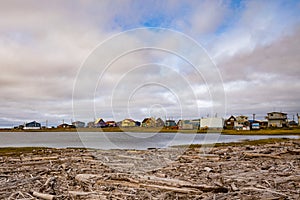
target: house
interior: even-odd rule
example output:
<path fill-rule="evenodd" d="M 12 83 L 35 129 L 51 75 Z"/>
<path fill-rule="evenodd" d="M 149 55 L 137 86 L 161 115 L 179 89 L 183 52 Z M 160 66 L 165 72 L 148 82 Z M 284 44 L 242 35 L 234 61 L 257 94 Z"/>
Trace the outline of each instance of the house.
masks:
<path fill-rule="evenodd" d="M 151 117 L 152 118 L 146 118 L 142 121 L 141 126 L 144 127 L 149 127 L 147 128 L 152 127 L 156 127 L 156 122 L 155 118 Z"/>
<path fill-rule="evenodd" d="M 193 124 L 192 125 L 191 120 L 179 120 L 177 123 L 178 129 L 183 130 L 190 130 L 194 129 Z"/>
<path fill-rule="evenodd" d="M 121 127 L 135 127 L 136 125 L 135 121 L 131 119 L 125 119 L 121 121 Z"/>
<path fill-rule="evenodd" d="M 35 121 L 31 121 L 33 122 L 26 123 L 23 128 L 25 130 L 34 130 L 41 129 L 41 124 Z"/>
<path fill-rule="evenodd" d="M 102 118 L 98 118 L 94 123 L 94 126 L 98 128 L 102 128 L 107 126 L 107 125 L 103 119 Z"/>
<path fill-rule="evenodd" d="M 259 121 L 259 123 L 260 129 L 264 129 L 268 127 L 268 121 L 264 120 L 265 121 Z"/>
<path fill-rule="evenodd" d="M 160 118 L 159 118 L 157 119 L 156 120 L 156 127 L 163 127 L 165 125 L 164 121 Z"/>
<path fill-rule="evenodd" d="M 224 125 L 224 120 L 223 118 L 219 118 L 215 117 L 213 118 L 205 118 L 201 119 L 200 124 L 200 128 L 203 129 L 211 128 L 216 129 L 222 129 Z"/>
<path fill-rule="evenodd" d="M 225 121 L 225 125 L 226 129 L 235 129 L 235 127 L 236 127 L 238 123 L 235 117 L 233 115 L 231 116 Z"/>
<path fill-rule="evenodd" d="M 84 128 L 85 126 L 85 122 L 77 121 L 73 122 L 72 121 L 72 125 L 73 125 L 77 128 Z"/>
<path fill-rule="evenodd" d="M 271 113 L 267 113 L 267 117 L 266 118 L 268 121 L 268 127 L 279 127 L 277 128 L 287 127 L 288 125 L 287 119 L 287 115 L 286 113 L 278 112 L 269 112 Z"/>
<path fill-rule="evenodd" d="M 117 125 L 115 121 L 106 121 L 106 126 L 109 127 L 117 127 Z"/>
<path fill-rule="evenodd" d="M 250 123 L 247 116 L 246 116 L 240 115 L 242 116 L 238 116 L 237 115 L 236 120 L 238 123 L 243 125 L 244 126 L 249 126 L 250 124 Z"/>
<path fill-rule="evenodd" d="M 235 128 L 237 130 L 250 130 L 250 123 L 247 116 L 246 116 L 240 115 L 242 116 L 237 116 L 236 118 L 237 124 Z"/>
<path fill-rule="evenodd" d="M 57 128 L 76 128 L 76 126 L 64 123 L 59 125 L 58 124 Z"/>
<path fill-rule="evenodd" d="M 95 128 L 95 125 L 93 120 L 92 122 L 88 122 L 87 125 L 88 128 Z"/>
<path fill-rule="evenodd" d="M 178 127 L 175 121 L 176 120 L 166 120 L 165 127 L 168 129 L 178 129 Z"/>

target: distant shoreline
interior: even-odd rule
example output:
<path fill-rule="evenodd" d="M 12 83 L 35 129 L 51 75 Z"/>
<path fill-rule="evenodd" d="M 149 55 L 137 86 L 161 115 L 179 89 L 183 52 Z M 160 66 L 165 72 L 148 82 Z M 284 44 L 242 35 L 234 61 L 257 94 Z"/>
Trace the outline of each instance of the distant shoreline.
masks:
<path fill-rule="evenodd" d="M 155 128 L 135 127 L 129 128 L 111 127 L 107 127 L 105 128 L 52 128 L 33 130 L 12 129 L 6 128 L 2 128 L 1 127 L 0 132 L 78 132 L 133 132 L 148 132 L 153 133 L 157 132 L 164 133 L 200 133 L 204 134 L 209 132 L 210 133 L 219 132 L 221 131 L 221 134 L 234 135 L 300 135 L 300 127 L 287 129 L 272 129 L 250 130 L 242 130 L 244 131 L 238 130 L 229 130 L 225 129 L 221 130 L 180 130 L 176 129 L 160 128 Z"/>

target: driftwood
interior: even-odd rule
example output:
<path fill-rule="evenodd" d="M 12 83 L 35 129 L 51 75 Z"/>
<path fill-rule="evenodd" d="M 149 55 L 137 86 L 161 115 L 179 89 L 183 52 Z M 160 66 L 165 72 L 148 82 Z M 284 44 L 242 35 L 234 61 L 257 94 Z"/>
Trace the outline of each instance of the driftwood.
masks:
<path fill-rule="evenodd" d="M 300 177 L 299 142 L 288 140 L 284 142 L 260 145 L 234 146 L 223 146 L 212 148 L 206 155 L 201 154 L 201 149 L 197 148 L 188 149 L 185 151 L 173 149 L 154 149 L 142 151 L 130 150 L 99 150 L 95 151 L 79 149 L 45 149 L 24 154 L 16 154 L 12 153 L 0 155 L 0 199 L 8 199 L 12 200 L 27 199 L 111 199 L 281 199 L 285 198 L 294 199 L 300 199 Z M 174 152 L 181 152 L 181 155 L 174 155 Z"/>
<path fill-rule="evenodd" d="M 55 196 L 53 195 L 40 193 L 35 191 L 32 191 L 32 195 L 35 197 L 37 197 L 44 200 L 54 200 L 55 198 Z"/>
<path fill-rule="evenodd" d="M 264 157 L 278 159 L 280 159 L 280 156 L 276 155 L 265 154 L 257 153 L 244 153 L 244 156 L 247 157 L 251 158 Z"/>
<path fill-rule="evenodd" d="M 120 174 L 115 174 L 108 179 L 103 179 L 102 175 L 86 174 L 80 174 L 75 177 L 75 180 L 86 183 L 90 180 L 96 180 L 97 184 L 106 185 L 120 185 L 133 187 L 156 188 L 166 190 L 174 191 L 182 193 L 188 193 L 192 192 L 195 193 L 199 193 L 200 191 L 209 192 L 213 191 L 214 192 L 228 192 L 228 189 L 224 187 L 218 186 L 200 185 L 196 185 L 189 182 L 176 179 L 165 178 L 161 178 L 153 176 L 137 176 L 131 177 L 126 174 L 122 174 L 118 173 Z"/>
<path fill-rule="evenodd" d="M 269 189 L 263 189 L 251 187 L 247 187 L 240 189 L 245 191 L 249 190 L 250 191 L 262 192 L 266 192 L 282 196 L 287 197 L 288 197 L 287 195 L 276 191 L 273 191 Z"/>

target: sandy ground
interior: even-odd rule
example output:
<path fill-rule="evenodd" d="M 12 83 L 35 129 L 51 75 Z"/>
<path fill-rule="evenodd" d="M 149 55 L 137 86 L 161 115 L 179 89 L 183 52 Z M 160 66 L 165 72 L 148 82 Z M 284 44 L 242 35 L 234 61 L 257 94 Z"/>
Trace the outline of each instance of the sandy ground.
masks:
<path fill-rule="evenodd" d="M 132 150 L 99 150 L 95 151 L 86 149 L 30 149 L 4 150 L 0 151 L 0 199 L 139 199 L 300 199 L 300 140 L 285 140 L 277 142 L 273 142 L 265 144 L 252 144 L 221 146 L 209 149 L 204 156 L 202 149 L 197 147 L 186 149 L 182 148 L 154 149 L 142 151 Z"/>

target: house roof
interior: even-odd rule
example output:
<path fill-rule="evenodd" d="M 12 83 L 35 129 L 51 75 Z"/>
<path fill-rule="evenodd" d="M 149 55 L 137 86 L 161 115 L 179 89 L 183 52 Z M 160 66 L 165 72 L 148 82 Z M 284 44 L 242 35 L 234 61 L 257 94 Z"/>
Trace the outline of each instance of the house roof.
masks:
<path fill-rule="evenodd" d="M 275 112 L 277 111 L 273 112 L 266 113 L 268 114 L 280 114 L 287 115 L 287 113 L 279 112 Z"/>
<path fill-rule="evenodd" d="M 141 122 L 143 123 L 147 122 L 150 118 L 143 118 L 145 119 Z"/>
<path fill-rule="evenodd" d="M 97 124 L 101 122 L 102 120 L 103 122 L 105 121 L 101 118 L 99 118 L 93 123 Z"/>
<path fill-rule="evenodd" d="M 35 121 L 31 121 L 33 122 L 26 123 L 25 126 L 34 125 L 36 125 L 40 126 L 40 123 L 39 123 Z"/>
<path fill-rule="evenodd" d="M 133 119 L 125 119 L 122 121 L 126 121 L 135 122 Z"/>
<path fill-rule="evenodd" d="M 231 120 L 229 119 L 234 118 L 234 120 L 236 120 L 236 116 L 235 118 L 232 114 L 227 120 Z"/>

